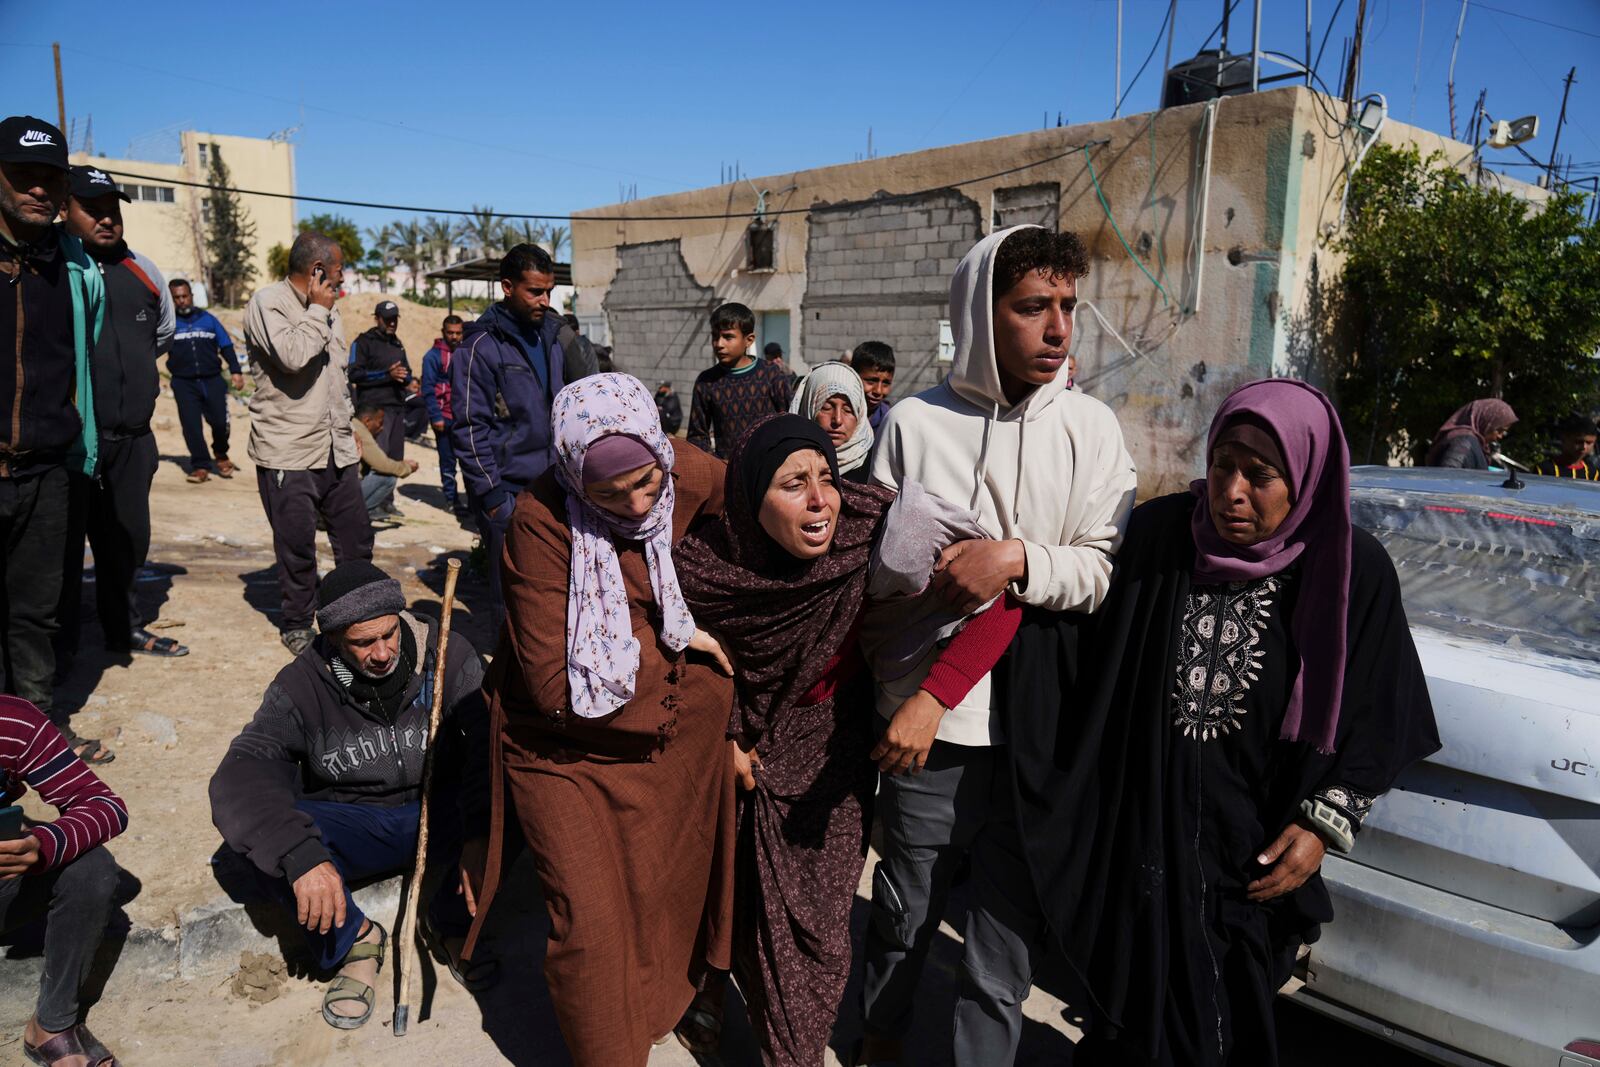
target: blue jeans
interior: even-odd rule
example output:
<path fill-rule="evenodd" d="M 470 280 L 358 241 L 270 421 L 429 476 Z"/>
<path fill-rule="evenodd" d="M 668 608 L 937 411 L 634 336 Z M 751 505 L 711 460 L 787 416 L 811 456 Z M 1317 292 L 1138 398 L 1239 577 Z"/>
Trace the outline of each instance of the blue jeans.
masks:
<path fill-rule="evenodd" d="M 219 374 L 208 378 L 173 378 L 171 384 L 178 410 L 182 433 L 190 454 L 191 469 L 204 469 L 212 466 L 205 439 L 203 423 L 210 426 L 212 434 L 212 451 L 217 459 L 228 458 L 230 433 L 229 414 L 227 406 L 228 384 Z"/>
<path fill-rule="evenodd" d="M 443 431 L 436 430 L 434 434 L 436 443 L 440 469 L 441 485 L 447 504 L 453 509 L 459 507 L 457 479 L 457 466 L 454 448 L 451 438 L 451 422 L 446 420 Z"/>
<path fill-rule="evenodd" d="M 379 510 L 387 501 L 391 501 L 397 481 L 396 476 L 381 474 L 375 471 L 369 471 L 361 477 L 361 490 L 369 517 L 376 517 Z"/>
<path fill-rule="evenodd" d="M 409 873 L 414 865 L 420 810 L 418 803 L 393 807 L 300 799 L 295 806 L 310 815 L 320 831 L 323 844 L 345 884 L 346 917 L 343 926 L 331 927 L 326 934 L 304 929 L 308 945 L 321 970 L 330 971 L 339 966 L 356 941 L 365 916 L 350 894 L 349 883 L 399 873 Z M 471 921 L 462 896 L 455 891 L 457 879 L 447 875 L 428 906 L 428 916 L 442 936 L 465 936 Z M 453 826 L 435 819 L 435 832 L 430 835 L 429 866 L 444 864 L 452 873 L 459 858 L 460 836 Z M 272 894 L 294 908 L 293 890 L 288 880 L 260 874 Z M 454 802 L 442 804 L 437 796 L 430 807 L 445 819 L 454 818 Z"/>

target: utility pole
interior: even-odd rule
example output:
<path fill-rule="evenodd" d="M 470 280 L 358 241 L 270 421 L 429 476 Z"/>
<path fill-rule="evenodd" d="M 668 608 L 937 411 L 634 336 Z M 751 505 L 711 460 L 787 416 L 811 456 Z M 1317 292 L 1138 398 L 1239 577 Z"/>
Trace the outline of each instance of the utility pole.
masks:
<path fill-rule="evenodd" d="M 1116 43 L 1115 47 L 1114 102 L 1113 118 L 1117 118 L 1120 113 L 1122 74 L 1123 1 L 1117 0 L 1116 15 Z"/>
<path fill-rule="evenodd" d="M 1364 31 L 1364 23 L 1367 5 L 1365 0 L 1360 0 L 1357 12 L 1353 42 L 1343 96 L 1347 109 L 1352 106 L 1358 82 L 1360 60 Z"/>
<path fill-rule="evenodd" d="M 66 125 L 66 115 L 64 103 L 64 91 L 59 42 L 53 42 L 53 48 L 55 77 L 58 108 L 58 127 L 65 131 Z"/>
<path fill-rule="evenodd" d="M 1570 89 L 1575 77 L 1575 66 L 1570 69 L 1565 80 L 1562 103 L 1552 142 L 1552 148 L 1549 165 L 1547 167 L 1547 189 L 1553 189 L 1555 174 L 1554 170 L 1562 127 Z"/>

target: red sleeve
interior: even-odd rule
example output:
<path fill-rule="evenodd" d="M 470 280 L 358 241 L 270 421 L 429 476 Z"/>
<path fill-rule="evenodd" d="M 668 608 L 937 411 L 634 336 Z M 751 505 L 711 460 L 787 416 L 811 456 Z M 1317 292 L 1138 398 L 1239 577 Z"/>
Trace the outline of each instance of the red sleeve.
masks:
<path fill-rule="evenodd" d="M 1018 631 L 1022 614 L 1021 604 L 1008 591 L 1001 599 L 973 618 L 944 648 L 920 687 L 949 709 L 961 703 L 977 683 L 991 671 L 1005 652 Z"/>

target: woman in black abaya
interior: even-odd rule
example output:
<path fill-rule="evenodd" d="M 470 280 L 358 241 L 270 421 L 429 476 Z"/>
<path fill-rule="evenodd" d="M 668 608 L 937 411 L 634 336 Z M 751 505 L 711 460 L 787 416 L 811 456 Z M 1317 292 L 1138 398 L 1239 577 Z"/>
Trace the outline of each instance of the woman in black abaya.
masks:
<path fill-rule="evenodd" d="M 1366 813 L 1405 767 L 1439 748 L 1434 718 L 1391 561 L 1377 541 L 1350 523 L 1347 453 L 1337 415 L 1324 395 L 1303 383 L 1272 379 L 1243 386 L 1225 401 L 1210 429 L 1207 476 L 1185 493 L 1148 501 L 1131 518 L 1108 602 L 1075 636 L 1050 619 L 1027 619 L 1010 658 L 1009 685 L 1063 689 L 1065 714 L 1058 721 L 1010 723 L 1028 857 L 1055 936 L 1088 985 L 1098 1019 L 1075 1064 L 1272 1066 L 1278 1062 L 1272 1006 L 1298 951 L 1334 915 L 1318 870 L 1326 850 L 1351 851 Z"/>

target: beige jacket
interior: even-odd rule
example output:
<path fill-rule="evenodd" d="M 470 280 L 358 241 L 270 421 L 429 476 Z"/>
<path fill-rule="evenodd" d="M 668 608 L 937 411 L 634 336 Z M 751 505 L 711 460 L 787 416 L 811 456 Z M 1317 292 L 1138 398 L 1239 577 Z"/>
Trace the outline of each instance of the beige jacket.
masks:
<path fill-rule="evenodd" d="M 311 304 L 286 280 L 260 288 L 252 297 L 245 312 L 244 333 L 255 388 L 250 401 L 251 427 L 248 450 L 251 459 L 260 467 L 283 470 L 321 469 L 331 463 L 341 468 L 358 462 L 359 456 L 351 428 L 353 414 L 345 372 L 347 346 L 338 311 Z"/>
<path fill-rule="evenodd" d="M 378 444 L 370 431 L 358 418 L 351 422 L 351 429 L 358 446 L 361 461 L 365 467 L 379 474 L 403 478 L 408 477 L 413 471 L 409 463 L 389 457 Z"/>
<path fill-rule="evenodd" d="M 1106 405 L 1082 393 L 1067 390 L 1065 370 L 1014 405 L 1004 395 L 994 352 L 992 280 L 998 246 L 1014 231 L 1007 228 L 980 241 L 964 258 L 952 282 L 950 316 L 957 348 L 950 373 L 942 384 L 895 403 L 881 427 L 871 469 L 873 481 L 896 489 L 905 481 L 916 481 L 931 495 L 978 512 L 980 524 L 992 538 L 1022 540 L 1028 576 L 1010 590 L 1023 604 L 1047 610 L 1091 613 L 1099 607 L 1109 588 L 1114 556 L 1134 500 L 1137 478 L 1116 417 Z M 991 683 L 986 675 L 961 704 L 944 715 L 936 737 L 958 745 L 983 746 L 1001 742 L 990 718 Z M 877 711 L 887 718 L 919 687 L 939 653 L 936 647 L 906 677 L 878 685 Z M 1039 708 L 1039 714 L 1058 714 L 1059 708 Z"/>

